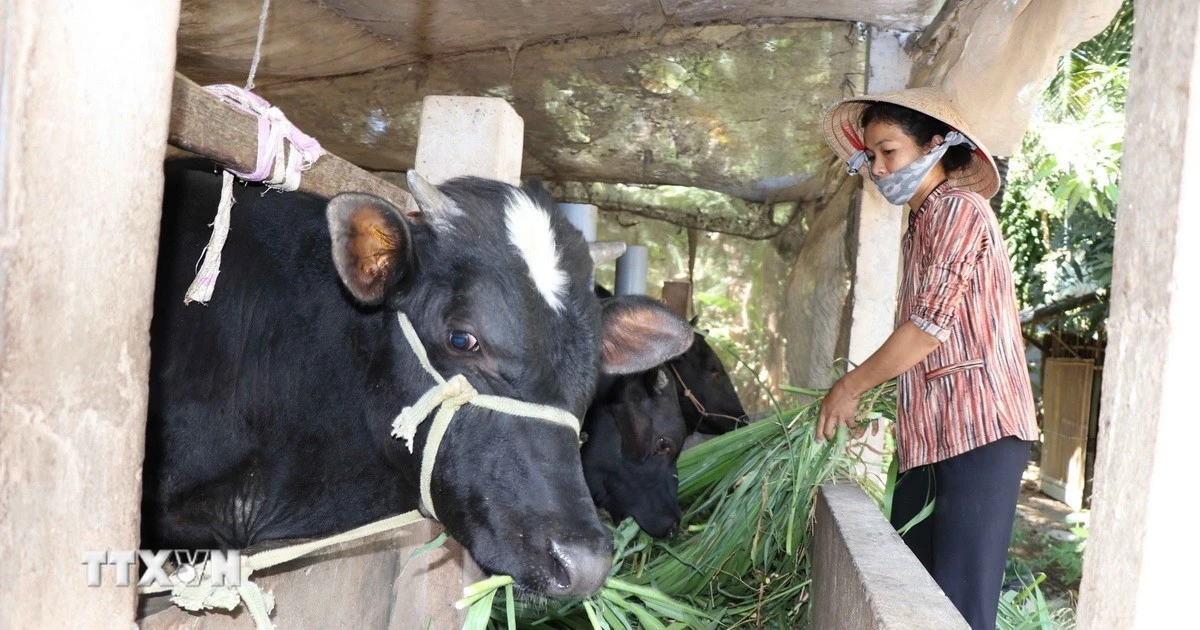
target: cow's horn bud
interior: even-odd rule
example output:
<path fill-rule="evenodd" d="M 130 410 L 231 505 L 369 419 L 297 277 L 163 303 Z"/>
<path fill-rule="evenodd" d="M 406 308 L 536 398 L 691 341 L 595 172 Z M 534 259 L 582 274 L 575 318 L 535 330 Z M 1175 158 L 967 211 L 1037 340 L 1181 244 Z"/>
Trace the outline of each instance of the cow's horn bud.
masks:
<path fill-rule="evenodd" d="M 421 211 L 425 215 L 427 222 L 434 223 L 447 218 L 456 211 L 456 207 L 451 200 L 436 187 L 414 170 L 407 171 L 407 185 Z"/>

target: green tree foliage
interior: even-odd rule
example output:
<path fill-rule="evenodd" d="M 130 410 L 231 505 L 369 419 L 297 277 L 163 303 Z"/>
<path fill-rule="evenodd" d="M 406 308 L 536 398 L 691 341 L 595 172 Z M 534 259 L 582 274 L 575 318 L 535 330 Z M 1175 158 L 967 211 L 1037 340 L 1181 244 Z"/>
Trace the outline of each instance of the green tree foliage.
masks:
<path fill-rule="evenodd" d="M 1126 0 L 1109 27 L 1062 58 L 1047 87 L 1018 153 L 1011 158 L 1000 220 L 1017 276 L 1019 297 L 1024 308 L 1037 308 L 1070 298 L 1095 293 L 1106 297 L 1111 281 L 1113 235 L 1118 202 L 1120 161 L 1123 150 L 1124 113 L 1133 25 L 1133 2 Z M 1086 337 L 1095 335 L 1102 327 L 1108 309 L 1103 302 L 1068 314 L 1059 320 L 1062 328 Z"/>

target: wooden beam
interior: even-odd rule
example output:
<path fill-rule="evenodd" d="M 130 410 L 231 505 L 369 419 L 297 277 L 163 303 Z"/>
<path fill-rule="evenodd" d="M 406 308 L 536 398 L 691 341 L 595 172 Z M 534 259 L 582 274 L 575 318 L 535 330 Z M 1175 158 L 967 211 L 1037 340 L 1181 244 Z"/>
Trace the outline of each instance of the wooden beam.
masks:
<path fill-rule="evenodd" d="M 662 301 L 673 311 L 682 318 L 687 319 L 689 309 L 691 302 L 691 286 L 690 282 L 668 281 L 664 283 L 662 290 Z"/>
<path fill-rule="evenodd" d="M 1079 308 L 1100 302 L 1102 298 L 1097 292 L 1072 297 L 1039 308 L 1031 311 L 1025 311 L 1021 313 L 1021 322 L 1022 326 L 1037 323 Z"/>
<path fill-rule="evenodd" d="M 222 101 L 177 71 L 174 83 L 168 142 L 176 148 L 207 157 L 227 167 L 240 172 L 250 172 L 256 170 L 258 127 L 255 117 Z M 326 154 L 315 162 L 302 176 L 299 190 L 327 198 L 342 192 L 364 192 L 386 199 L 411 216 L 420 213 L 410 193 L 332 154 Z"/>
<path fill-rule="evenodd" d="M 1049 346 L 1031 335 L 1022 329 L 1022 336 L 1026 341 L 1037 348 L 1044 354 L 1049 354 Z"/>

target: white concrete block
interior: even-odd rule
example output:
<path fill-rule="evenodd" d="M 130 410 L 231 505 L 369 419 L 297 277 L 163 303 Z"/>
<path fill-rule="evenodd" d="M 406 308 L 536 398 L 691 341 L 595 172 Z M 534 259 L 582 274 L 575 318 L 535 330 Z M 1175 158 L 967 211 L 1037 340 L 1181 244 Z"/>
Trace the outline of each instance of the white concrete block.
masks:
<path fill-rule="evenodd" d="M 505 100 L 493 97 L 427 96 L 423 102 L 415 164 L 416 171 L 435 185 L 459 176 L 471 175 L 499 180 L 519 186 L 523 148 L 523 120 Z"/>

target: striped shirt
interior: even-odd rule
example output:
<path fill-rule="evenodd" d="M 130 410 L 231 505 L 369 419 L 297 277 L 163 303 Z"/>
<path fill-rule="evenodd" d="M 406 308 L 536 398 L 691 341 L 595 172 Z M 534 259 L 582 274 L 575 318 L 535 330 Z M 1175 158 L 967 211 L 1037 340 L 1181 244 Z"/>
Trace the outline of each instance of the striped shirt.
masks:
<path fill-rule="evenodd" d="M 1010 262 L 996 217 L 988 203 L 977 193 L 953 188 L 944 180 L 909 217 L 909 225 L 903 240 L 904 271 L 898 304 L 897 325 L 910 320 L 942 343 L 921 362 L 899 377 L 896 440 L 900 471 L 937 462 L 1012 435 L 1025 440 L 1037 440 L 1038 430 L 1020 326 Z"/>

